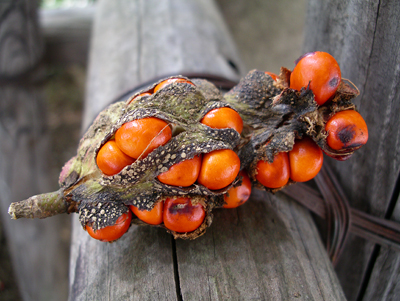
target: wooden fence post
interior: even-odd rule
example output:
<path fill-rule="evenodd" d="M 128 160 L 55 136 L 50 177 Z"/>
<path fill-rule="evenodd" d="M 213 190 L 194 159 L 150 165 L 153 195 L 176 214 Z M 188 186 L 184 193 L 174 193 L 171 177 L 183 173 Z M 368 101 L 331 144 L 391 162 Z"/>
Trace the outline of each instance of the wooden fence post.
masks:
<path fill-rule="evenodd" d="M 351 79 L 360 90 L 361 94 L 355 101 L 369 128 L 369 142 L 347 162 L 331 162 L 350 201 L 351 206 L 377 216 L 400 221 L 399 207 L 400 133 L 400 95 L 399 91 L 400 83 L 400 2 L 396 0 L 369 1 L 339 0 L 322 1 L 310 0 L 306 22 L 304 48 L 305 52 L 318 50 L 330 52 L 337 59 L 342 70 L 342 76 Z M 376 246 L 372 243 L 350 235 L 347 246 L 337 267 L 337 271 L 347 296 L 351 300 L 388 300 L 400 295 L 400 288 L 398 284 L 399 264 L 399 254 L 387 248 Z"/>
<path fill-rule="evenodd" d="M 70 300 L 198 300 L 235 299 L 284 300 L 295 298 L 319 300 L 344 300 L 344 295 L 308 211 L 281 194 L 274 196 L 256 190 L 249 202 L 238 209 L 215 211 L 214 222 L 205 235 L 193 241 L 174 240 L 163 229 L 133 226 L 120 240 L 111 244 L 103 243 L 90 238 L 82 229 L 74 215 L 70 268 Z M 121 93 L 140 83 L 162 75 L 178 74 L 182 72 L 206 72 L 237 80 L 244 71 L 220 14 L 212 0 L 180 1 L 104 1 L 98 3 L 93 32 L 88 75 L 88 86 L 84 119 L 84 129 L 88 126 L 99 111 Z"/>
<path fill-rule="evenodd" d="M 0 192 L 0 208 L 2 221 L 10 250 L 13 264 L 21 295 L 24 300 L 55 300 L 61 295 L 66 295 L 68 286 L 67 273 L 68 246 L 62 244 L 60 233 L 64 223 L 69 221 L 67 216 L 44 220 L 23 220 L 17 221 L 11 220 L 7 212 L 9 204 L 35 194 L 50 190 L 47 163 L 47 155 L 49 151 L 44 114 L 44 103 L 37 84 L 43 77 L 43 70 L 39 67 L 43 52 L 43 45 L 37 18 L 38 1 L 18 1 L 3 1 L 0 6 Z"/>

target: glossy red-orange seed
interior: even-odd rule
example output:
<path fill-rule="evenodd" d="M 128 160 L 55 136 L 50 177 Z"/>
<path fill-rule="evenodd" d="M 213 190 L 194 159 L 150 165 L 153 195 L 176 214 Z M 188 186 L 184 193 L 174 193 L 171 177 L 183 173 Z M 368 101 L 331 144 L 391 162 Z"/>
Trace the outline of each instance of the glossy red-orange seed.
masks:
<path fill-rule="evenodd" d="M 212 190 L 220 189 L 225 187 L 232 183 L 238 174 L 240 169 L 240 159 L 234 151 L 227 149 L 220 150 L 216 150 L 209 153 L 203 155 L 202 165 L 198 179 L 198 183 Z"/>
<path fill-rule="evenodd" d="M 292 150 L 289 153 L 290 174 L 290 178 L 295 181 L 300 182 L 304 182 L 310 180 L 316 176 L 319 172 L 322 167 L 323 161 L 323 153 L 319 146 L 309 137 L 305 137 L 300 140 L 296 140 Z"/>
<path fill-rule="evenodd" d="M 143 160 L 152 150 L 167 143 L 172 138 L 172 131 L 166 122 L 160 119 L 153 117 L 150 117 L 131 121 L 124 124 L 116 131 L 115 140 L 119 148 L 126 154 L 131 157 L 137 159 L 140 155 Z"/>
<path fill-rule="evenodd" d="M 230 108 L 226 107 L 217 108 L 210 111 L 202 118 L 201 123 L 202 123 L 212 128 L 222 129 L 225 128 L 231 128 L 236 130 L 240 134 L 243 128 L 243 123 L 242 119 L 238 113 L 234 110 Z"/>
<path fill-rule="evenodd" d="M 225 205 L 224 203 L 223 208 L 235 208 L 239 206 L 244 204 L 249 198 L 251 194 L 251 182 L 246 172 L 242 170 L 239 174 L 239 175 L 243 176 L 241 185 L 237 187 L 231 187 L 224 196 Z"/>
<path fill-rule="evenodd" d="M 130 208 L 132 211 L 139 219 L 148 224 L 154 225 L 158 225 L 162 223 L 163 221 L 163 208 L 164 204 L 163 202 L 159 202 L 150 210 L 142 210 L 138 209 L 136 206 L 131 205 Z"/>
<path fill-rule="evenodd" d="M 105 143 L 100 149 L 97 155 L 96 160 L 98 166 L 103 173 L 109 176 L 119 173 L 125 166 L 132 164 L 135 160 L 124 153 L 119 148 L 114 140 L 110 140 Z"/>
<path fill-rule="evenodd" d="M 336 60 L 329 53 L 316 51 L 306 54 L 300 58 L 292 72 L 290 78 L 290 88 L 293 89 L 299 90 L 304 87 L 305 89 L 310 83 L 310 88 L 314 94 L 316 103 L 321 106 L 335 94 L 341 81 L 341 73 L 340 68 Z"/>
<path fill-rule="evenodd" d="M 163 88 L 175 82 L 178 83 L 187 83 L 193 85 L 195 85 L 192 82 L 183 78 L 171 78 L 164 81 L 163 81 L 157 85 L 156 86 L 154 89 L 154 93 Z"/>
<path fill-rule="evenodd" d="M 104 242 L 109 242 L 114 241 L 118 239 L 129 229 L 132 217 L 132 213 L 129 211 L 120 216 L 117 220 L 115 224 L 101 229 L 95 230 L 90 226 L 86 224 L 86 229 L 88 233 L 91 237 Z"/>
<path fill-rule="evenodd" d="M 181 233 L 191 232 L 195 230 L 203 223 L 205 216 L 205 211 L 203 207 L 200 203 L 193 205 L 190 198 L 184 197 L 178 198 L 166 198 L 164 205 L 163 219 L 165 227 L 173 231 Z"/>
<path fill-rule="evenodd" d="M 270 163 L 267 161 L 260 160 L 257 164 L 257 173 L 256 178 L 260 183 L 266 187 L 274 189 L 275 188 L 279 188 L 287 184 L 290 174 L 289 158 L 287 152 L 283 152 L 276 154 L 272 163 Z"/>
<path fill-rule="evenodd" d="M 345 110 L 337 113 L 332 116 L 326 124 L 325 129 L 328 132 L 327 143 L 332 149 L 336 150 L 340 150 L 354 148 L 359 147 L 367 143 L 368 139 L 368 129 L 366 124 L 363 118 L 359 113 L 354 110 Z"/>
<path fill-rule="evenodd" d="M 200 156 L 195 156 L 194 158 L 182 161 L 170 167 L 169 170 L 161 174 L 157 177 L 159 181 L 165 184 L 169 185 L 186 187 L 190 186 L 195 183 L 198 177 L 200 170 L 202 160 Z"/>

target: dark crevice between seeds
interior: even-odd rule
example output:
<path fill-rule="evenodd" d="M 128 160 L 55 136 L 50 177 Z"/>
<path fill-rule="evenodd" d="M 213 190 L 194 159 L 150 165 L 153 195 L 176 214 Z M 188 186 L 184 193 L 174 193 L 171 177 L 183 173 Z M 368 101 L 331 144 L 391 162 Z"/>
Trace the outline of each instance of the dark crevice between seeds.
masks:
<path fill-rule="evenodd" d="M 174 137 L 180 134 L 181 133 L 186 131 L 184 127 L 183 129 L 183 127 L 178 125 L 173 125 L 173 124 L 171 125 L 172 129 L 172 137 Z"/>
<path fill-rule="evenodd" d="M 176 291 L 177 299 L 178 301 L 182 301 L 183 300 L 180 285 L 180 281 L 178 265 L 177 256 L 176 245 L 176 241 L 172 235 L 171 236 L 172 254 L 173 260 L 173 264 L 174 276 Z"/>

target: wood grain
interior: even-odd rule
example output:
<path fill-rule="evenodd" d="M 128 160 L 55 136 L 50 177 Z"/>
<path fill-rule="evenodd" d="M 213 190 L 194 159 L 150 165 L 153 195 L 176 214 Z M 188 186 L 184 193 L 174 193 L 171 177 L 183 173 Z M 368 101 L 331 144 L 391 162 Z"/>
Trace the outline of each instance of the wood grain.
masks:
<path fill-rule="evenodd" d="M 216 211 L 213 224 L 204 236 L 194 241 L 176 241 L 180 284 L 183 300 L 225 300 L 229 298 L 236 300 L 288 300 L 294 298 L 298 298 L 306 300 L 341 300 L 345 299 L 343 292 L 324 249 L 313 221 L 306 210 L 282 194 L 274 196 L 258 190 L 254 190 L 251 200 L 240 208 L 227 210 L 221 209 Z"/>
<path fill-rule="evenodd" d="M 49 184 L 47 158 L 49 152 L 45 121 L 43 100 L 39 89 L 31 84 L 36 80 L 40 79 L 40 73 L 36 67 L 43 53 L 43 45 L 38 25 L 36 12 L 38 1 L 3 1 L 0 5 L 0 162 L 0 205 L 1 217 L 7 237 L 12 260 L 21 295 L 24 300 L 44 300 L 55 299 L 61 295 L 66 295 L 68 286 L 67 277 L 68 240 L 61 240 L 63 226 L 69 222 L 66 216 L 47 220 L 28 220 L 18 221 L 11 220 L 7 212 L 10 203 L 52 189 Z"/>
<path fill-rule="evenodd" d="M 395 300 L 399 299 L 400 293 L 400 254 L 390 248 L 378 247 L 376 253 L 377 255 L 376 260 L 373 264 L 373 268 L 371 272 L 370 280 L 367 287 L 363 300 Z M 398 198 L 391 220 L 398 222 L 400 222 L 400 198 Z"/>
<path fill-rule="evenodd" d="M 337 59 L 342 70 L 342 76 L 349 79 L 359 87 L 361 94 L 355 101 L 369 128 L 369 142 L 347 162 L 331 162 L 350 201 L 351 206 L 383 218 L 390 204 L 400 169 L 400 122 L 398 117 L 400 110 L 399 78 L 400 66 L 400 28 L 398 24 L 400 13 L 400 3 L 394 0 L 374 1 L 351 1 L 333 0 L 324 2 L 311 0 L 309 3 L 304 46 L 304 51 L 320 50 L 329 52 Z M 369 264 L 374 245 L 351 235 L 348 244 L 337 270 L 347 296 L 351 300 L 355 300 L 363 290 L 363 279 L 368 282 L 367 268 Z"/>
<path fill-rule="evenodd" d="M 121 239 L 113 243 L 104 243 L 90 238 L 75 219 L 73 234 L 74 242 L 71 250 L 70 269 L 70 300 L 176 300 L 176 295 L 171 238 L 163 229 L 147 227 L 132 226 L 128 233 Z"/>

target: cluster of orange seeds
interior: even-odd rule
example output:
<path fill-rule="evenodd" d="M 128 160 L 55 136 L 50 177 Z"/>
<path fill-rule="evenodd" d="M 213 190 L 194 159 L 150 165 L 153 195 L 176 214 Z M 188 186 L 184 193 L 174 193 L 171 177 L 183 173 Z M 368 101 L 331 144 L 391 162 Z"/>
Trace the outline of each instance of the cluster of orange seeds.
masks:
<path fill-rule="evenodd" d="M 157 147 L 165 145 L 172 137 L 172 132 L 170 126 L 164 121 L 155 117 L 150 117 L 131 121 L 124 124 L 116 131 L 115 138 L 108 141 L 101 147 L 97 155 L 96 160 L 98 166 L 103 173 L 110 176 L 119 173 L 124 167 L 133 163 L 138 159 L 143 159 Z M 190 186 L 196 182 L 212 190 L 221 189 L 231 184 L 238 175 L 240 167 L 240 160 L 236 153 L 230 149 L 214 150 L 207 154 L 195 156 L 194 158 L 185 160 L 174 165 L 167 171 L 157 176 L 158 180 L 163 183 L 169 185 L 184 187 Z M 243 122 L 239 114 L 233 109 L 226 107 L 210 110 L 200 122 L 210 127 L 220 129 L 231 128 L 236 130 L 240 134 L 243 127 Z M 185 79 L 173 78 L 162 82 L 154 88 L 154 92 L 159 90 L 174 82 L 183 82 L 193 84 Z M 138 97 L 147 94 L 151 95 L 148 91 L 137 96 Z"/>
<path fill-rule="evenodd" d="M 201 203 L 193 204 L 190 198 L 186 197 L 180 197 L 178 198 L 168 198 L 164 201 L 159 202 L 149 211 L 145 210 L 141 210 L 131 204 L 130 210 L 120 216 L 115 224 L 98 230 L 93 230 L 92 226 L 86 225 L 86 229 L 91 237 L 102 241 L 109 242 L 119 239 L 130 227 L 133 212 L 137 218 L 150 225 L 159 225 L 163 223 L 167 229 L 180 233 L 191 232 L 195 230 L 203 223 L 205 216 L 205 211 Z"/>
<path fill-rule="evenodd" d="M 313 179 L 319 172 L 323 163 L 323 151 L 311 138 L 306 136 L 302 139 L 296 139 L 295 143 L 292 150 L 288 152 L 281 152 L 276 155 L 272 163 L 263 160 L 257 161 L 257 170 L 256 179 L 263 185 L 268 188 L 274 189 L 283 187 L 291 180 L 297 182 L 303 182 Z M 337 62 L 330 54 L 323 52 L 311 52 L 302 56 L 297 60 L 296 65 L 290 76 L 290 88 L 300 91 L 303 88 L 309 87 L 313 93 L 315 101 L 320 106 L 330 102 L 335 94 L 341 82 L 341 71 Z M 326 141 L 328 146 L 333 150 L 340 151 L 357 148 L 365 144 L 368 139 L 368 131 L 366 123 L 359 113 L 354 110 L 350 109 L 335 113 L 326 123 L 325 128 L 327 135 Z M 264 72 L 277 82 L 278 76 L 270 72 Z M 349 157 L 337 156 L 338 161 Z"/>
<path fill-rule="evenodd" d="M 240 172 L 240 161 L 236 152 L 230 149 L 221 149 L 201 154 L 173 165 L 167 170 L 156 177 L 161 183 L 172 186 L 187 187 L 197 183 L 211 190 L 217 190 L 230 186 L 240 173 L 240 185 L 230 188 L 224 196 L 224 208 L 236 208 L 249 199 L 252 185 L 250 178 L 244 170 Z M 156 148 L 166 144 L 172 137 L 171 125 L 155 116 L 126 122 L 116 131 L 115 135 L 99 149 L 96 159 L 99 169 L 107 176 L 118 174 L 124 167 L 144 158 Z M 142 210 L 131 204 L 129 210 L 121 216 L 114 225 L 95 231 L 87 224 L 86 229 L 92 237 L 105 241 L 112 241 L 118 239 L 128 230 L 133 214 L 143 222 L 152 225 L 162 225 L 169 230 L 179 233 L 191 232 L 200 227 L 207 215 L 203 203 L 194 201 L 189 197 L 165 197 L 156 202 L 151 210 Z M 256 165 L 255 180 L 270 189 L 278 189 L 288 184 L 290 180 L 294 182 L 302 182 L 309 181 L 317 175 L 323 165 L 323 151 L 311 137 L 304 135 L 301 139 L 296 139 L 291 150 L 277 153 L 271 162 L 259 160 Z M 341 82 L 341 71 L 335 59 L 329 54 L 322 52 L 312 52 L 304 55 L 299 59 L 290 75 L 290 88 L 299 91 L 307 87 L 313 92 L 316 103 L 320 106 L 329 105 L 333 98 Z M 325 130 L 327 134 L 326 143 L 329 148 L 336 151 L 355 149 L 365 144 L 368 139 L 368 130 L 364 120 L 359 113 L 352 109 L 347 109 L 333 114 L 325 124 Z M 200 122 L 209 127 L 219 129 L 231 128 L 241 134 L 243 127 L 242 118 L 236 111 L 228 107 L 220 107 L 207 112 Z M 131 102 L 140 97 L 149 96 L 174 82 L 193 83 L 183 78 L 172 78 L 162 82 L 149 91 L 140 94 L 131 100 Z M 276 74 L 264 72 L 276 82 L 280 79 Z M 338 156 L 338 160 L 345 158 Z"/>
<path fill-rule="evenodd" d="M 101 146 L 96 157 L 97 166 L 105 175 L 110 176 L 117 174 L 125 167 L 139 160 L 143 159 L 156 148 L 165 145 L 172 137 L 171 128 L 167 122 L 155 117 L 149 117 L 128 122 L 122 125 L 116 132 L 114 137 Z M 86 229 L 91 236 L 102 241 L 112 241 L 118 239 L 128 230 L 132 214 L 147 224 L 154 225 L 164 224 L 167 229 L 180 233 L 195 231 L 203 223 L 205 216 L 205 209 L 201 203 L 193 204 L 189 197 L 172 197 L 157 202 L 151 210 L 142 210 L 130 204 L 130 210 L 119 218 L 115 224 L 95 231 L 87 224 Z M 193 158 L 182 161 L 173 165 L 166 171 L 156 177 L 161 183 L 173 186 L 188 187 L 197 183 L 211 190 L 217 190 L 229 186 L 238 176 L 240 169 L 240 160 L 236 152 L 230 149 L 221 149 L 197 155 Z M 211 110 L 205 114 L 200 122 L 211 128 L 221 129 L 232 128 L 240 134 L 243 128 L 243 121 L 239 114 L 233 109 L 226 107 L 222 107 Z M 225 202 L 224 208 L 234 208 L 246 202 L 251 192 L 251 181 L 245 172 L 241 172 L 242 182 L 240 186 L 230 188 L 224 198 Z M 189 81 L 182 78 L 173 78 L 164 81 L 157 85 L 152 91 L 144 92 L 133 98 L 131 102 L 137 98 L 150 95 L 174 82 L 184 82 L 194 85 Z"/>
<path fill-rule="evenodd" d="M 198 203 L 194 204 L 190 198 L 186 197 L 170 197 L 156 203 L 151 210 L 139 210 L 136 206 L 130 205 L 129 210 L 118 218 L 115 224 L 95 231 L 90 225 L 86 225 L 86 229 L 91 237 L 104 242 L 110 242 L 119 239 L 129 229 L 132 218 L 132 213 L 139 219 L 145 223 L 151 225 L 158 225 L 163 224 L 169 230 L 179 233 L 185 233 L 194 231 L 203 223 L 206 213 L 202 204 Z M 225 203 L 222 208 L 235 208 L 243 204 L 249 199 L 251 192 L 251 183 L 249 178 L 246 173 L 241 171 L 242 180 L 242 184 L 237 187 L 230 188 L 224 197 Z"/>
<path fill-rule="evenodd" d="M 316 176 L 322 167 L 323 161 L 323 155 L 322 151 L 314 141 L 310 137 L 306 137 L 300 140 L 296 140 L 292 150 L 288 152 L 281 152 L 276 155 L 272 163 L 261 160 L 257 163 L 257 172 L 256 179 L 263 185 L 268 188 L 274 189 L 282 187 L 286 185 L 290 179 L 296 182 L 305 182 L 310 180 Z"/>

